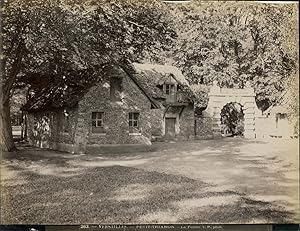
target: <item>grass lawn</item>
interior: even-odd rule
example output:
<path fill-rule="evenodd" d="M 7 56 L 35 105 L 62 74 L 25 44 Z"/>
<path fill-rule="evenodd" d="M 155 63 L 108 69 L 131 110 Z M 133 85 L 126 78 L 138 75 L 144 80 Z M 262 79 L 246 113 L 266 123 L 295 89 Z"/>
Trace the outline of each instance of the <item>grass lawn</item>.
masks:
<path fill-rule="evenodd" d="M 231 138 L 227 139 L 180 143 L 160 143 L 154 144 L 155 151 L 144 153 L 77 155 L 22 146 L 18 153 L 4 153 L 2 157 L 1 170 L 1 223 L 6 224 L 72 224 L 95 223 L 272 223 L 299 222 L 299 210 L 298 183 L 299 179 L 298 154 L 298 140 L 284 140 L 254 141 Z"/>

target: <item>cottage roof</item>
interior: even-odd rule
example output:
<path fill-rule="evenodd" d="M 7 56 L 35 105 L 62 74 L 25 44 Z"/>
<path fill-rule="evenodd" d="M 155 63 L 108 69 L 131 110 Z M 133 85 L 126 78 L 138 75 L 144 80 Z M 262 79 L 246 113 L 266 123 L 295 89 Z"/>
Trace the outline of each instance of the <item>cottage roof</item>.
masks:
<path fill-rule="evenodd" d="M 189 83 L 178 68 L 174 66 L 167 65 L 149 64 L 133 63 L 133 67 L 135 71 L 134 76 L 147 92 L 150 96 L 156 99 L 165 98 L 165 95 L 161 86 L 164 82 L 169 80 L 170 77 L 174 79 L 181 87 L 182 92 L 184 92 L 184 99 L 182 100 L 189 102 L 194 102 L 195 96 L 191 88 Z"/>
<path fill-rule="evenodd" d="M 74 73 L 75 72 L 70 72 L 65 75 L 63 79 L 52 76 L 47 76 L 34 73 L 28 74 L 25 78 L 28 83 L 32 85 L 36 93 L 28 101 L 21 109 L 28 111 L 47 110 L 52 110 L 62 108 L 71 108 L 77 105 L 77 104 L 93 85 L 94 86 L 106 76 L 115 75 L 121 76 L 128 75 L 136 84 L 142 92 L 150 101 L 154 108 L 159 108 L 161 104 L 156 100 L 160 98 L 166 98 L 162 88 L 159 88 L 158 85 L 163 83 L 165 79 L 171 77 L 178 82 L 184 95 L 183 100 L 185 102 L 194 102 L 195 98 L 195 95 L 187 81 L 179 69 L 173 66 L 165 65 L 145 64 L 133 63 L 132 68 L 117 67 L 111 68 L 107 75 L 100 76 L 91 70 L 84 70 Z M 83 76 L 78 79 L 78 75 Z M 58 83 L 54 81 L 58 79 Z"/>
<path fill-rule="evenodd" d="M 169 65 L 148 64 L 135 63 L 133 63 L 133 65 L 138 74 L 139 73 L 147 73 L 149 72 L 156 73 L 158 74 L 156 80 L 158 80 L 162 78 L 160 77 L 165 77 L 171 74 L 180 84 L 189 86 L 189 84 L 185 77 L 184 77 L 182 73 L 177 67 Z"/>

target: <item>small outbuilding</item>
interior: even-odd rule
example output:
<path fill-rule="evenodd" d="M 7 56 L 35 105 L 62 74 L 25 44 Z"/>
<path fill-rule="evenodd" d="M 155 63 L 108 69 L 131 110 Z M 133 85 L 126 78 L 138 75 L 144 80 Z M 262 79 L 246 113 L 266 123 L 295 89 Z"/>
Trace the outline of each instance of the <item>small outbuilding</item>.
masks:
<path fill-rule="evenodd" d="M 297 125 L 298 117 L 296 118 L 291 112 L 289 107 L 290 103 L 289 101 L 293 99 L 292 98 L 289 91 L 284 91 L 275 104 L 271 105 L 267 110 L 263 112 L 262 117 L 259 119 L 263 121 L 262 127 L 263 131 L 260 132 L 263 133 L 263 137 L 269 137 L 288 138 L 292 138 L 298 136 Z"/>

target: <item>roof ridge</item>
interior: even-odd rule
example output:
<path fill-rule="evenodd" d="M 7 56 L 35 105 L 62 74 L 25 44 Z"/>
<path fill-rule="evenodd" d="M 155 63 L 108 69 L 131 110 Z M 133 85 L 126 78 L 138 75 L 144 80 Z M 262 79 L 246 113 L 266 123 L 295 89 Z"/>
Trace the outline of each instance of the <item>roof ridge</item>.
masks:
<path fill-rule="evenodd" d="M 127 76 L 133 80 L 133 81 L 138 87 L 145 95 L 154 106 L 156 108 L 160 108 L 160 106 L 147 92 L 139 82 L 130 72 L 126 70 L 126 67 L 120 65 L 120 68 L 124 71 Z"/>

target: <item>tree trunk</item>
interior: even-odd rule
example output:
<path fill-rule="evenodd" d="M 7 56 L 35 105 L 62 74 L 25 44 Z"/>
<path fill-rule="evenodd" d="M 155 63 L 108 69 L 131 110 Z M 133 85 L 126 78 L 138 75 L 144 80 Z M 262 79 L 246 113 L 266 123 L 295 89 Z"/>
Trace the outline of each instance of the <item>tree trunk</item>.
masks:
<path fill-rule="evenodd" d="M 13 139 L 11 122 L 10 113 L 10 108 L 9 101 L 5 101 L 7 102 L 1 102 L 0 105 L 0 140 L 1 150 L 11 152 L 17 150 L 14 143 Z"/>
<path fill-rule="evenodd" d="M 27 138 L 28 134 L 27 136 L 28 124 L 28 122 L 27 124 L 28 118 L 27 113 L 25 113 L 24 118 L 24 140 L 27 141 L 28 136 Z"/>

